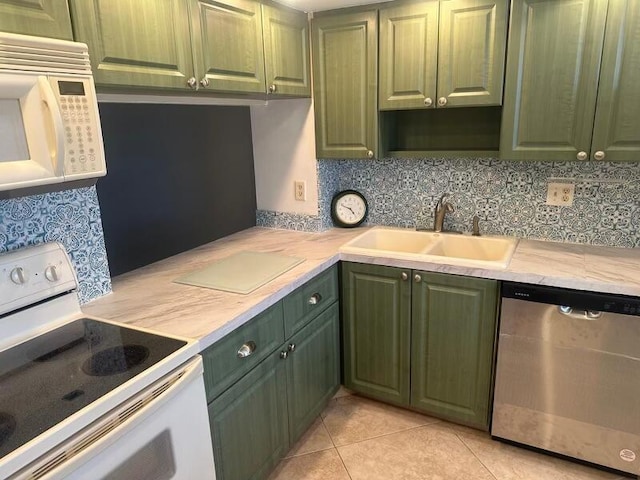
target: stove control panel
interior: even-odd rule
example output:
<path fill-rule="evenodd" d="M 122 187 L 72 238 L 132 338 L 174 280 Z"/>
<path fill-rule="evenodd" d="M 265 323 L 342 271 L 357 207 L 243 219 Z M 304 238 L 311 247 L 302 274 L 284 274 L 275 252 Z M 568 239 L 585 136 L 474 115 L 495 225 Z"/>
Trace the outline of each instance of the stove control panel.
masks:
<path fill-rule="evenodd" d="M 77 288 L 77 282 L 72 264 L 64 248 L 60 243 L 54 242 L 23 248 L 0 255 L 0 315 L 4 314 Z"/>

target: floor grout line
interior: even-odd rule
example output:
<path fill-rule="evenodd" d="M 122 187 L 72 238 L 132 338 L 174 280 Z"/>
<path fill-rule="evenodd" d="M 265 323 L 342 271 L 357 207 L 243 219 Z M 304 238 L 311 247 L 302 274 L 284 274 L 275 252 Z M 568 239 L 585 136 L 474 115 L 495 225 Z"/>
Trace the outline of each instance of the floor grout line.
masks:
<path fill-rule="evenodd" d="M 420 428 L 427 427 L 443 423 L 440 419 L 430 423 L 406 428 L 392 432 L 387 433 L 374 436 L 364 439 L 352 442 L 339 445 L 336 445 L 331 435 L 329 431 L 329 435 L 336 448 L 349 446 L 359 444 L 371 440 L 382 438 L 388 436 L 406 432 Z"/>
<path fill-rule="evenodd" d="M 455 432 L 453 432 L 456 437 L 478 461 L 492 477 L 496 480 L 498 480 L 498 479 L 491 469 L 485 464 L 469 445 L 465 442 L 463 437 L 457 432 L 453 431 Z"/>
<path fill-rule="evenodd" d="M 341 454 L 337 447 L 335 447 L 337 453 L 348 476 L 350 480 L 353 480 L 353 478 L 347 467 Z"/>

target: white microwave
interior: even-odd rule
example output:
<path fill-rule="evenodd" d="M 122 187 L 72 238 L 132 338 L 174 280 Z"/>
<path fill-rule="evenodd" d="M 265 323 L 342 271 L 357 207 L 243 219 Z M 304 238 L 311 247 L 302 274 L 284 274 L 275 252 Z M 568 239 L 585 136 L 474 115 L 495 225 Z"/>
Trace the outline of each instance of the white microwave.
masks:
<path fill-rule="evenodd" d="M 0 33 L 0 192 L 50 184 L 95 178 L 106 174 L 104 150 L 96 94 L 86 45 L 81 43 L 4 33 Z"/>

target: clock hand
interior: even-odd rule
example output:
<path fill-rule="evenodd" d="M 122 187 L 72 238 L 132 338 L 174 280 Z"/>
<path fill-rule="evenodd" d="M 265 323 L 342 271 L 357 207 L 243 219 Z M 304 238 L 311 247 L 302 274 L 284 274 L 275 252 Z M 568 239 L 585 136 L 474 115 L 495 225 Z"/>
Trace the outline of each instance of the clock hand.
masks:
<path fill-rule="evenodd" d="M 354 210 L 350 207 L 345 205 L 344 207 L 352 212 L 352 214 L 354 214 L 355 216 L 355 214 Z"/>

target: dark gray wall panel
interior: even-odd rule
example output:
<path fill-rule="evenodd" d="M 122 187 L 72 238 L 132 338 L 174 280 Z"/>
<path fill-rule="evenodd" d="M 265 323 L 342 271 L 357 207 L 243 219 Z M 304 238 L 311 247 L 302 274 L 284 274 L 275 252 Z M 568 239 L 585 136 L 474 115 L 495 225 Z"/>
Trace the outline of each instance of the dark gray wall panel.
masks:
<path fill-rule="evenodd" d="M 112 275 L 117 275 L 255 225 L 256 204 L 250 118 L 249 107 L 234 107 L 167 105 L 102 104 L 100 109 L 108 173 L 97 184 L 107 251 Z"/>

